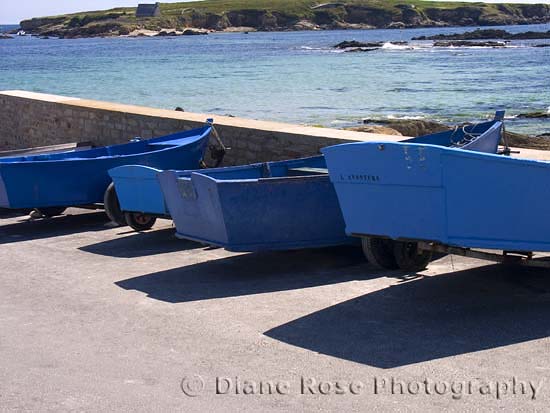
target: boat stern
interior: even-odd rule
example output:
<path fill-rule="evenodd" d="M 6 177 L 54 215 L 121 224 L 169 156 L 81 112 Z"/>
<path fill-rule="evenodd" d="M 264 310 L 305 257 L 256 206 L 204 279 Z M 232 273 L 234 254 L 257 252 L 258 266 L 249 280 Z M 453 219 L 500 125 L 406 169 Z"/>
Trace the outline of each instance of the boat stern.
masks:
<path fill-rule="evenodd" d="M 178 237 L 224 247 L 228 243 L 228 238 L 222 210 L 219 199 L 216 179 L 197 172 L 191 172 L 184 176 L 175 171 L 162 171 L 157 176 L 170 214 L 176 226 Z"/>
<path fill-rule="evenodd" d="M 111 169 L 109 173 L 114 183 L 116 191 L 122 211 L 129 212 L 137 212 L 155 215 L 168 215 L 160 184 L 157 179 L 157 175 L 160 171 L 156 169 L 144 166 L 132 165 L 130 166 L 123 166 Z"/>

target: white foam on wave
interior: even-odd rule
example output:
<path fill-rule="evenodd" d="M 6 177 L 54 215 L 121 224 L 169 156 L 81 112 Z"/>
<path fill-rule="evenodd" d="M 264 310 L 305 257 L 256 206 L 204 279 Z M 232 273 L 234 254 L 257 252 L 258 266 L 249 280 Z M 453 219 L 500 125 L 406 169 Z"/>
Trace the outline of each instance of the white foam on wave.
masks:
<path fill-rule="evenodd" d="M 422 120 L 426 118 L 423 116 L 418 115 L 416 116 L 405 116 L 387 115 L 386 117 L 387 119 L 396 120 Z"/>
<path fill-rule="evenodd" d="M 409 50 L 413 49 L 413 47 L 409 45 L 402 45 L 396 44 L 389 42 L 387 42 L 383 44 L 382 49 L 397 50 Z"/>

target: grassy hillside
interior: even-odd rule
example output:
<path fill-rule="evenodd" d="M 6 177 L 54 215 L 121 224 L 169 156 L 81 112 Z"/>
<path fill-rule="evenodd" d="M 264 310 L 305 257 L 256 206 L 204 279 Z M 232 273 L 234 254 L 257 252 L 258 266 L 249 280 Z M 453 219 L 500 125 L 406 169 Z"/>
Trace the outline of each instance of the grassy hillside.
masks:
<path fill-rule="evenodd" d="M 98 36 L 125 34 L 137 28 L 156 30 L 163 28 L 180 29 L 188 27 L 221 30 L 243 26 L 258 30 L 336 29 L 343 28 L 395 28 L 441 26 L 455 26 L 540 23 L 550 21 L 550 5 L 465 3 L 410 0 L 348 0 L 330 3 L 308 0 L 207 0 L 182 3 L 161 3 L 162 17 L 136 19 L 135 8 L 119 8 L 103 11 L 84 12 L 67 15 L 39 18 L 24 21 L 20 24 L 25 30 L 38 34 L 71 37 Z"/>

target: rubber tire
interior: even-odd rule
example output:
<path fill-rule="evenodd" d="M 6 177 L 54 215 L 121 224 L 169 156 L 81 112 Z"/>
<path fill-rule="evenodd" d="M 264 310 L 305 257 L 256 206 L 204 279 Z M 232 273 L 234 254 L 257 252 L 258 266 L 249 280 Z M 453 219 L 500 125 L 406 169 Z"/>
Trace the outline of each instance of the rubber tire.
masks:
<path fill-rule="evenodd" d="M 64 214 L 63 213 L 66 209 L 66 207 L 47 207 L 43 208 L 35 208 L 40 214 L 47 218 L 49 218 L 57 216 Z"/>
<path fill-rule="evenodd" d="M 126 226 L 127 224 L 125 219 L 124 214 L 121 209 L 117 194 L 115 188 L 114 183 L 111 183 L 106 190 L 104 196 L 104 208 L 107 215 L 111 221 L 121 226 Z"/>
<path fill-rule="evenodd" d="M 371 237 L 362 237 L 362 247 L 364 254 L 369 262 L 376 267 L 382 269 L 394 270 L 399 268 L 395 259 L 394 252 L 394 241 L 390 239 Z"/>
<path fill-rule="evenodd" d="M 408 242 L 396 241 L 394 245 L 394 254 L 396 262 L 400 269 L 406 271 L 416 272 L 425 270 L 432 258 L 432 251 L 421 251 L 419 254 L 418 245 L 416 242 Z"/>
<path fill-rule="evenodd" d="M 151 229 L 154 225 L 157 219 L 156 217 L 151 215 L 141 213 L 127 212 L 124 214 L 126 223 L 133 229 L 138 232 L 145 231 Z M 143 222 L 139 222 L 140 218 L 147 218 L 147 221 Z"/>

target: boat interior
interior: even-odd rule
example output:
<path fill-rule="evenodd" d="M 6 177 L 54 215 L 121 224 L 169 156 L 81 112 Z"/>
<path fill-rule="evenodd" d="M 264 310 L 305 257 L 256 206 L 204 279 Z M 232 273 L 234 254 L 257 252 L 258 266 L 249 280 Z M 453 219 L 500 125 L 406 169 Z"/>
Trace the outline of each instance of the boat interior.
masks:
<path fill-rule="evenodd" d="M 500 121 L 497 120 L 468 125 L 458 126 L 451 130 L 433 134 L 426 135 L 402 141 L 404 143 L 432 144 L 433 145 L 448 147 L 460 147 L 472 142 L 474 140 L 485 133 L 492 127 Z"/>
<path fill-rule="evenodd" d="M 204 136 L 208 128 L 201 128 L 201 129 L 178 133 L 157 138 L 145 140 L 136 139 L 126 143 L 84 150 L 73 150 L 57 153 L 31 155 L 5 158 L 0 159 L 0 163 L 13 163 L 36 162 L 52 161 L 71 160 L 79 160 L 103 158 L 133 155 L 147 153 L 180 146 L 190 143 L 200 137 Z"/>
<path fill-rule="evenodd" d="M 277 178 L 328 175 L 328 171 L 326 166 L 326 162 L 323 156 L 312 157 L 287 161 L 265 162 L 250 165 L 200 170 L 200 173 L 217 180 L 251 180 Z M 190 171 L 178 171 L 177 176 L 180 178 L 187 178 L 194 172 Z"/>

